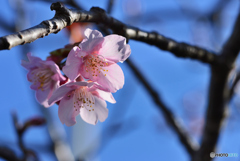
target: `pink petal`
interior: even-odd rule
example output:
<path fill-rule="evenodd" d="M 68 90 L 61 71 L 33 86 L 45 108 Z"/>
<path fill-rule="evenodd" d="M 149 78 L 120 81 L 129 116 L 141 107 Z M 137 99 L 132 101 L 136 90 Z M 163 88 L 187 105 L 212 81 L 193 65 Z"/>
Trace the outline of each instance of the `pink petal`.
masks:
<path fill-rule="evenodd" d="M 76 122 L 76 118 L 75 118 L 80 112 L 79 107 L 77 110 L 74 108 L 73 101 L 73 97 L 64 96 L 59 105 L 58 114 L 59 118 L 62 123 L 62 124 L 66 124 L 66 126 L 71 126 L 75 124 Z"/>
<path fill-rule="evenodd" d="M 82 63 L 82 58 L 79 57 L 78 54 L 80 51 L 79 47 L 75 46 L 70 52 L 67 58 L 66 64 L 63 68 L 63 71 L 67 76 L 70 80 L 74 80 L 75 78 L 79 76 L 79 68 Z"/>
<path fill-rule="evenodd" d="M 113 96 L 112 93 L 103 91 L 98 89 L 96 89 L 96 90 L 92 92 L 92 94 L 97 96 L 104 100 L 105 100 L 111 103 L 116 103 L 116 101 Z"/>
<path fill-rule="evenodd" d="M 91 39 L 86 40 L 86 39 L 79 44 L 79 46 L 83 52 L 85 52 L 87 54 L 91 53 L 95 51 L 98 51 L 102 46 L 102 42 L 103 44 L 104 38 L 102 37 L 99 38 Z"/>
<path fill-rule="evenodd" d="M 90 86 L 92 87 L 87 90 L 90 92 L 92 92 L 98 90 L 96 89 L 108 92 L 110 90 L 107 88 L 102 86 L 95 82 L 94 82 L 93 86 Z"/>
<path fill-rule="evenodd" d="M 53 80 L 56 81 L 60 81 L 59 74 L 57 73 L 51 76 L 52 81 Z"/>
<path fill-rule="evenodd" d="M 116 62 L 116 63 L 120 61 L 121 62 L 125 61 L 130 55 L 131 53 L 130 45 L 126 44 L 126 38 L 118 35 L 110 35 L 105 37 L 104 38 L 104 42 L 102 43 L 102 47 L 99 51 L 99 54 L 103 56 L 107 59 L 111 61 Z"/>
<path fill-rule="evenodd" d="M 60 70 L 58 66 L 57 66 L 55 62 L 51 61 L 43 61 L 42 64 L 43 64 L 47 67 L 45 68 L 50 68 L 51 70 L 52 71 L 58 75 L 55 75 L 54 78 L 58 79 L 54 81 L 63 81 L 67 79 L 62 75 Z"/>
<path fill-rule="evenodd" d="M 39 62 L 43 62 L 42 61 L 41 59 L 37 57 L 31 56 L 31 53 L 27 53 L 27 56 L 29 61 L 22 60 L 21 63 L 21 65 L 25 68 L 29 70 L 32 68 L 36 67 L 39 63 Z"/>
<path fill-rule="evenodd" d="M 108 70 L 108 72 L 107 72 L 100 71 L 102 72 L 98 74 L 98 78 L 97 83 L 98 83 L 109 90 L 109 92 L 115 93 L 115 92 L 123 87 L 124 83 L 124 75 L 122 70 L 120 66 L 116 64 L 113 64 L 109 66 L 102 68 L 106 71 Z M 106 73 L 106 77 L 105 75 Z"/>
<path fill-rule="evenodd" d="M 107 105 L 105 101 L 100 98 L 96 97 L 94 97 L 95 99 L 95 104 L 93 105 L 96 105 L 92 108 L 91 108 L 91 112 L 90 110 L 89 112 L 90 108 L 85 108 L 87 107 L 81 108 L 80 115 L 82 119 L 86 122 L 90 124 L 96 125 L 99 119 L 101 122 L 105 121 L 105 120 L 108 116 L 108 109 L 106 107 Z M 94 109 L 94 111 L 92 111 L 92 109 Z"/>
<path fill-rule="evenodd" d="M 87 53 L 92 53 L 93 51 L 97 51 L 101 48 L 102 44 L 102 43 L 104 40 L 103 36 L 102 35 L 99 31 L 95 30 L 92 30 L 88 28 L 88 29 L 85 30 L 84 34 L 86 37 L 87 38 L 83 40 L 79 45 L 80 49 Z"/>
<path fill-rule="evenodd" d="M 75 88 L 73 86 L 69 86 L 70 83 L 69 83 L 67 84 L 66 84 L 60 87 L 54 91 L 48 102 L 50 103 L 48 104 L 51 104 L 58 101 L 64 97 L 65 95 L 71 91 L 73 91 Z"/>
<path fill-rule="evenodd" d="M 30 63 L 24 60 L 21 60 L 21 65 L 25 68 L 29 70 L 29 68 L 30 70 L 32 66 L 28 64 Z"/>
<path fill-rule="evenodd" d="M 93 83 L 83 82 L 71 82 L 66 84 L 65 84 L 61 86 L 53 92 L 53 93 L 50 99 L 49 100 L 49 104 L 53 104 L 51 103 L 56 102 L 61 99 L 71 91 L 72 91 L 79 87 L 80 86 L 86 86 L 90 87 L 94 84 Z"/>
<path fill-rule="evenodd" d="M 55 62 L 54 62 L 50 60 L 46 61 L 42 61 L 42 63 L 41 61 L 42 67 L 46 68 L 50 68 L 54 73 L 58 72 L 56 70 Z"/>
<path fill-rule="evenodd" d="M 52 84 L 52 89 L 48 96 L 48 101 L 50 99 L 54 91 L 56 91 L 59 87 L 60 86 L 59 83 L 61 82 L 57 81 L 59 82 L 54 82 L 53 86 Z M 51 102 L 53 103 L 49 104 L 51 106 L 56 102 Z"/>
<path fill-rule="evenodd" d="M 35 74 L 32 73 L 33 70 L 31 70 L 27 73 L 27 77 L 28 81 L 32 82 L 34 80 Z"/>
<path fill-rule="evenodd" d="M 59 81 L 57 82 L 52 82 L 55 83 L 51 86 L 53 87 L 50 87 L 50 89 L 47 99 L 47 103 L 45 104 L 49 106 L 45 106 L 43 107 L 48 107 L 52 106 L 55 102 L 53 102 L 50 104 L 49 105 L 48 101 L 51 97 L 54 91 L 59 88 Z"/>
<path fill-rule="evenodd" d="M 38 89 L 41 84 L 40 82 L 37 82 L 32 84 L 31 83 L 30 88 L 33 90 L 40 90 Z"/>
<path fill-rule="evenodd" d="M 27 56 L 30 62 L 35 62 L 42 61 L 42 59 L 38 57 L 32 56 L 31 53 L 27 53 Z"/>
<path fill-rule="evenodd" d="M 85 69 L 85 65 L 83 64 L 82 64 L 79 70 L 79 74 L 80 72 L 81 74 L 84 78 L 89 79 L 91 76 L 91 74 L 88 70 L 88 73 Z"/>
<path fill-rule="evenodd" d="M 90 87 L 95 83 L 92 82 L 90 83 L 83 81 L 79 82 L 72 82 L 72 85 L 81 86 L 86 86 Z"/>
<path fill-rule="evenodd" d="M 45 107 L 49 107 L 50 106 L 48 102 L 48 99 L 50 94 L 52 90 L 51 88 L 47 88 L 47 89 L 42 91 L 41 89 L 36 90 L 36 98 L 39 103 Z"/>
<path fill-rule="evenodd" d="M 102 32 L 100 32 L 96 30 L 92 30 L 88 28 L 84 31 L 84 35 L 89 39 L 91 39 L 103 37 L 101 33 Z"/>

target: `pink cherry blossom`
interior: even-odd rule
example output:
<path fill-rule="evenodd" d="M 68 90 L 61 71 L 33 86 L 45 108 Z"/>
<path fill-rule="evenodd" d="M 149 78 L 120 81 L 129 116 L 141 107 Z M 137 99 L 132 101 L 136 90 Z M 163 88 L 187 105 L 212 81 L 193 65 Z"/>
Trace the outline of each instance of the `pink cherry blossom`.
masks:
<path fill-rule="evenodd" d="M 105 100 L 112 103 L 116 103 L 116 102 L 111 93 L 103 91 L 101 87 L 95 83 L 91 82 L 92 83 L 86 82 L 70 82 L 60 87 L 54 92 L 52 96 L 49 100 L 49 104 L 51 104 L 60 100 L 59 108 L 58 111 L 58 115 L 62 123 L 68 125 L 66 126 L 70 126 L 75 125 L 76 121 L 75 117 L 80 114 L 81 118 L 86 122 L 90 124 L 97 125 L 95 124 L 99 121 L 98 120 L 102 122 L 108 117 L 108 109 L 106 108 L 107 104 L 106 104 Z"/>
<path fill-rule="evenodd" d="M 44 61 L 37 57 L 32 56 L 31 53 L 28 53 L 27 56 L 29 60 L 28 62 L 23 60 L 22 59 L 21 65 L 29 71 L 27 75 L 28 80 L 33 83 L 30 87 L 31 89 L 36 90 L 36 97 L 37 101 L 45 107 L 49 107 L 53 104 L 48 104 L 48 100 L 52 95 L 53 91 L 59 87 L 59 85 L 60 81 L 64 81 L 66 79 L 61 73 L 58 66 L 52 61 Z"/>
<path fill-rule="evenodd" d="M 118 62 L 122 62 L 126 60 L 130 56 L 131 52 L 130 45 L 126 44 L 126 40 L 124 37 L 117 35 L 111 35 L 104 37 L 102 35 L 99 31 L 96 30 L 86 29 L 84 33 L 86 37 L 79 45 L 74 47 L 70 52 L 67 58 L 66 64 L 63 68 L 63 71 L 72 81 L 80 75 L 82 75 L 86 79 L 92 80 L 92 81 L 96 82 L 105 88 L 106 88 L 111 92 L 115 92 L 123 87 L 124 83 L 124 75 L 122 70 L 119 65 L 115 64 Z"/>

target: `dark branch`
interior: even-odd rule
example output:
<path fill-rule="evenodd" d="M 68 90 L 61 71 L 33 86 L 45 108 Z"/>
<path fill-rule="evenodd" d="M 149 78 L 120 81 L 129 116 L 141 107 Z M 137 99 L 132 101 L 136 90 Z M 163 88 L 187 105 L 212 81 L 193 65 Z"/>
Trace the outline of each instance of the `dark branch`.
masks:
<path fill-rule="evenodd" d="M 221 56 L 222 62 L 226 60 L 229 65 L 231 68 L 235 60 L 239 53 L 240 49 L 240 18 L 240 13 L 239 13 L 235 24 L 234 27 L 233 31 L 229 39 L 226 43 L 222 51 Z"/>
<path fill-rule="evenodd" d="M 129 57 L 126 61 L 134 73 L 137 78 L 139 79 L 153 99 L 158 108 L 158 109 L 162 111 L 167 121 L 176 133 L 180 140 L 183 145 L 186 149 L 190 155 L 193 155 L 196 150 L 197 150 L 198 146 L 196 142 L 193 142 L 192 138 L 190 137 L 184 128 L 169 109 L 169 107 L 163 102 L 159 96 L 159 95 L 150 85 L 150 84 L 144 77 L 138 69 L 132 62 Z"/>
<path fill-rule="evenodd" d="M 216 55 L 208 51 L 195 46 L 192 46 L 185 43 L 179 43 L 171 39 L 165 37 L 155 32 L 147 32 L 125 24 L 117 20 L 110 16 L 103 10 L 94 6 L 90 11 L 78 10 L 71 10 L 67 8 L 61 3 L 58 2 L 51 5 L 51 10 L 55 10 L 56 12 L 55 16 L 52 19 L 44 21 L 38 25 L 20 32 L 0 38 L 0 50 L 6 49 L 10 49 L 15 46 L 22 44 L 29 43 L 48 35 L 52 33 L 57 33 L 65 27 L 72 24 L 74 22 L 92 22 L 105 25 L 105 27 L 110 28 L 113 32 L 131 39 L 147 43 L 148 44 L 153 45 L 159 48 L 173 53 L 175 56 L 180 57 L 195 59 L 203 62 L 212 64 L 217 62 Z"/>
<path fill-rule="evenodd" d="M 199 150 L 195 156 L 194 155 L 193 161 L 211 161 L 210 153 L 215 151 L 215 147 L 217 143 L 219 135 L 221 128 L 221 124 L 224 120 L 228 101 L 230 93 L 228 87 L 228 77 L 240 49 L 240 13 L 239 13 L 232 33 L 230 37 L 226 43 L 219 57 L 221 64 L 212 67 L 211 74 L 212 72 L 209 94 L 209 101 L 208 105 L 205 125 L 202 140 L 201 146 Z"/>
<path fill-rule="evenodd" d="M 18 158 L 13 150 L 7 147 L 0 147 L 0 158 L 7 159 L 5 160 L 12 161 L 21 161 L 23 160 Z"/>
<path fill-rule="evenodd" d="M 15 113 L 12 113 L 12 116 L 14 125 L 18 138 L 18 143 L 20 148 L 24 155 L 22 160 L 29 160 L 29 159 L 34 161 L 38 161 L 39 160 L 35 152 L 31 150 L 26 148 L 23 140 L 23 136 L 25 132 L 26 132 L 29 127 L 36 126 L 40 126 L 44 124 L 45 124 L 45 119 L 44 119 L 40 117 L 35 117 L 26 121 L 23 125 L 21 124 L 19 124 L 17 116 Z"/>
<path fill-rule="evenodd" d="M 229 96 L 228 100 L 231 101 L 231 100 L 234 95 L 236 86 L 240 79 L 240 73 L 238 70 L 238 74 L 237 72 L 236 76 L 233 81 L 232 85 L 229 90 Z"/>
<path fill-rule="evenodd" d="M 109 15 L 112 11 L 113 6 L 114 2 L 114 0 L 108 0 L 107 9 L 108 10 L 106 10 Z"/>
<path fill-rule="evenodd" d="M 179 43 L 169 38 L 167 38 L 155 32 L 147 32 L 132 28 L 128 28 L 127 30 L 126 28 L 126 34 L 128 38 L 139 41 L 144 42 L 148 44 L 153 45 L 157 47 L 162 50 L 168 51 L 174 54 L 175 56 L 185 58 L 189 58 L 201 61 L 202 62 L 212 64 L 218 63 L 216 57 L 218 57 L 214 54 L 206 50 L 200 48 L 196 46 L 192 46 L 185 43 Z"/>

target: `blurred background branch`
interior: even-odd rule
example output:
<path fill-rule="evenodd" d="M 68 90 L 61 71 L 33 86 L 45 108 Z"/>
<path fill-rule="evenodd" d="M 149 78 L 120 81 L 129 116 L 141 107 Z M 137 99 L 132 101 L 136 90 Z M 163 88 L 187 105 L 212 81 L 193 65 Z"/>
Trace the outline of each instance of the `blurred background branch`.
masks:
<path fill-rule="evenodd" d="M 240 72 L 238 71 L 237 70 L 236 76 L 234 78 L 232 85 L 230 86 L 229 93 L 229 99 L 228 97 L 229 103 L 231 101 L 234 95 L 236 90 L 238 89 L 236 89 L 237 87 L 238 82 L 239 84 L 240 76 Z"/>
<path fill-rule="evenodd" d="M 23 137 L 27 130 L 28 129 L 33 126 L 40 126 L 44 124 L 45 124 L 45 119 L 44 119 L 40 117 L 35 117 L 27 120 L 24 124 L 20 124 L 18 121 L 18 119 L 16 113 L 12 113 L 12 116 L 14 125 L 18 139 L 18 143 L 23 155 L 22 157 L 18 157 L 13 150 L 7 147 L 0 147 L 0 158 L 2 158 L 11 161 L 27 161 L 25 160 L 37 161 L 39 160 L 35 152 L 34 151 L 27 148 L 26 147 L 23 140 Z"/>
<path fill-rule="evenodd" d="M 235 60 L 239 54 L 240 46 L 240 36 L 239 38 L 240 32 L 240 13 L 239 11 L 232 33 L 227 41 L 224 46 L 219 56 L 220 61 L 221 60 L 222 64 L 217 66 L 212 66 L 211 71 L 211 79 L 209 93 L 209 100 L 206 117 L 206 121 L 203 133 L 201 145 L 199 150 L 194 157 L 192 161 L 203 161 L 201 160 L 207 161 L 212 159 L 208 155 L 215 150 L 219 136 L 222 124 L 225 118 L 225 113 L 227 109 L 227 105 L 230 93 L 228 86 L 228 79 L 230 72 L 234 66 Z"/>
<path fill-rule="evenodd" d="M 163 113 L 168 124 L 171 126 L 178 136 L 181 142 L 191 156 L 195 153 L 196 149 L 197 151 L 199 146 L 198 143 L 195 141 L 193 141 L 193 138 L 189 136 L 189 135 L 182 124 L 181 125 L 181 121 L 177 119 L 167 105 L 161 99 L 158 93 L 153 89 L 148 81 L 144 77 L 138 69 L 133 63 L 129 57 L 126 61 L 129 66 L 135 75 L 138 79 L 144 86 L 151 97 L 154 101 L 160 111 L 163 112 Z"/>

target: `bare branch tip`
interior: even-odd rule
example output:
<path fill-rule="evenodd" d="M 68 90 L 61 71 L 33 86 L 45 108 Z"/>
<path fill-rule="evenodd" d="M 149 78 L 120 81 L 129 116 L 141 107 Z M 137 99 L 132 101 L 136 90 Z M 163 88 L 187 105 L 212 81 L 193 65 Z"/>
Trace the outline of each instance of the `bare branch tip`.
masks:
<path fill-rule="evenodd" d="M 90 10 L 90 11 L 99 13 L 104 14 L 107 12 L 103 9 L 99 7 L 92 7 Z"/>
<path fill-rule="evenodd" d="M 61 2 L 55 2 L 57 3 L 52 3 L 50 7 L 51 10 L 56 10 L 54 11 L 60 10 L 65 7 Z"/>

